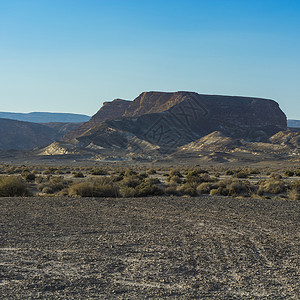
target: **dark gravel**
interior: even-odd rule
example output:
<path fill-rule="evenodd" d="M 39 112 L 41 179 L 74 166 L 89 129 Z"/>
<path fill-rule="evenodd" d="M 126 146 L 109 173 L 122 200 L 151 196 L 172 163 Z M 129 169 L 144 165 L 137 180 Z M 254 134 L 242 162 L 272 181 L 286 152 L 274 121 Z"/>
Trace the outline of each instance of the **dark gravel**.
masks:
<path fill-rule="evenodd" d="M 300 235 L 299 231 L 300 211 L 300 202 L 277 199 L 237 199 L 221 197 L 152 197 L 139 199 L 45 198 L 0 198 L 0 299 L 157 299 L 161 298 L 198 299 L 299 299 L 300 291 Z"/>

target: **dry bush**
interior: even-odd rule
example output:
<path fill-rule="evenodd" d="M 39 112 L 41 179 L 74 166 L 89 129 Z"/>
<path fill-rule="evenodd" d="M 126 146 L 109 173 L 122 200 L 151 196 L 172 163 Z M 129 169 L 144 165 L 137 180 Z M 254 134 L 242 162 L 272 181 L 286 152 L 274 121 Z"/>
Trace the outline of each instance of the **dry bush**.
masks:
<path fill-rule="evenodd" d="M 292 189 L 288 191 L 288 198 L 291 200 L 300 200 L 300 190 L 294 189 Z"/>
<path fill-rule="evenodd" d="M 137 175 L 130 175 L 125 177 L 124 177 L 122 181 L 121 180 L 122 185 L 129 187 L 134 188 L 143 182 L 142 181 Z"/>
<path fill-rule="evenodd" d="M 29 196 L 29 194 L 28 185 L 24 182 L 20 176 L 1 176 L 0 179 L 0 196 L 3 197 L 8 197 L 21 196 L 21 197 L 25 196 Z"/>
<path fill-rule="evenodd" d="M 152 168 L 150 169 L 149 169 L 145 172 L 149 175 L 153 175 L 157 173 L 156 169 Z"/>
<path fill-rule="evenodd" d="M 40 177 L 37 178 L 38 181 L 41 181 L 39 185 L 38 184 L 37 189 L 43 192 L 43 193 L 52 194 L 60 191 L 68 187 L 71 183 L 71 181 L 68 181 L 63 178 L 63 176 L 53 177 L 49 176 L 51 177 L 48 177 L 48 180 Z"/>
<path fill-rule="evenodd" d="M 97 180 L 86 182 L 86 181 L 78 183 L 72 184 L 69 188 L 69 195 L 73 196 L 90 197 L 117 197 L 120 195 L 119 192 L 119 188 L 113 184 L 113 182 L 108 178 L 103 178 L 103 180 Z"/>
<path fill-rule="evenodd" d="M 226 173 L 224 174 L 229 176 L 234 174 L 234 171 L 232 170 L 227 170 L 224 172 Z"/>
<path fill-rule="evenodd" d="M 276 173 L 271 173 L 269 176 L 270 179 L 279 180 L 283 179 L 282 178 L 282 176 L 280 174 Z"/>
<path fill-rule="evenodd" d="M 138 196 L 138 194 L 136 190 L 135 189 L 135 188 L 127 186 L 122 186 L 124 187 L 120 187 L 120 191 L 119 191 L 121 196 L 125 198 L 134 197 Z"/>
<path fill-rule="evenodd" d="M 228 196 L 229 194 L 229 190 L 225 187 L 221 187 L 220 185 L 220 187 L 213 189 L 210 191 L 210 195 L 217 195 Z"/>
<path fill-rule="evenodd" d="M 290 170 L 285 170 L 284 172 L 284 176 L 289 177 L 291 177 L 295 175 L 294 171 Z"/>
<path fill-rule="evenodd" d="M 205 172 L 201 170 L 199 174 L 199 171 L 194 170 L 194 171 L 189 172 L 186 177 L 186 183 L 192 184 L 196 184 L 198 185 L 203 182 L 213 182 L 214 180 Z"/>
<path fill-rule="evenodd" d="M 298 180 L 299 181 L 294 181 L 290 184 L 288 192 L 288 196 L 290 200 L 300 200 L 300 181 Z"/>
<path fill-rule="evenodd" d="M 278 194 L 282 193 L 286 191 L 286 185 L 284 181 L 271 178 L 268 178 L 270 179 L 260 181 L 259 186 L 257 193 L 259 195 L 263 195 L 264 193 L 273 194 Z"/>
<path fill-rule="evenodd" d="M 169 174 L 170 178 L 176 176 L 180 178 L 184 177 L 183 176 L 180 171 L 176 169 L 171 169 L 173 170 L 170 170 Z"/>
<path fill-rule="evenodd" d="M 72 196 L 91 197 L 95 196 L 94 195 L 94 187 L 92 183 L 88 182 L 83 182 L 79 183 L 76 183 L 70 186 L 69 191 L 69 195 Z"/>
<path fill-rule="evenodd" d="M 168 185 L 165 189 L 165 194 L 168 195 L 180 195 L 180 193 L 177 188 L 177 185 L 172 184 Z"/>
<path fill-rule="evenodd" d="M 85 177 L 83 173 L 81 172 L 75 172 L 73 175 L 74 178 L 84 178 Z"/>
<path fill-rule="evenodd" d="M 169 177 L 168 176 L 167 181 L 171 183 L 172 184 L 176 184 L 174 185 L 179 184 L 183 183 L 182 182 L 182 179 L 178 176 L 174 175 L 176 176 Z"/>
<path fill-rule="evenodd" d="M 163 187 L 159 186 L 160 182 L 158 179 L 155 179 L 149 178 L 144 180 L 143 181 L 143 182 L 137 186 L 136 186 L 135 190 L 136 190 L 138 196 L 142 197 L 143 196 L 155 196 L 162 195 L 164 194 L 164 190 Z"/>
<path fill-rule="evenodd" d="M 98 175 L 96 176 L 102 175 L 106 175 L 108 174 L 107 170 L 96 168 L 97 169 L 92 169 L 90 172 L 91 175 Z"/>
<path fill-rule="evenodd" d="M 191 197 L 197 196 L 197 186 L 196 184 L 186 183 L 182 185 L 178 190 L 182 195 L 186 195 L 193 196 Z"/>
<path fill-rule="evenodd" d="M 196 189 L 198 194 L 210 194 L 210 191 L 216 186 L 213 183 L 205 182 L 201 183 Z"/>
<path fill-rule="evenodd" d="M 251 194 L 251 186 L 250 182 L 246 181 L 236 180 L 233 181 L 228 185 L 227 186 L 229 193 L 230 196 L 235 196 L 239 195 L 248 196 Z"/>

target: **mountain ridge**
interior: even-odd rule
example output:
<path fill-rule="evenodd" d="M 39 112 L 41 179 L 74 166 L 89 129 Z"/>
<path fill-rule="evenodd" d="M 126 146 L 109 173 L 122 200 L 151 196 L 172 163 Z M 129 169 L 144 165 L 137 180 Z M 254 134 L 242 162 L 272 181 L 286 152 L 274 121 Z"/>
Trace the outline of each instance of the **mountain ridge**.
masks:
<path fill-rule="evenodd" d="M 81 114 L 66 113 L 62 113 L 40 112 L 21 113 L 7 112 L 0 112 L 0 118 L 15 120 L 27 122 L 38 123 L 48 123 L 52 122 L 71 123 L 76 123 L 87 122 L 90 118 L 89 116 Z"/>

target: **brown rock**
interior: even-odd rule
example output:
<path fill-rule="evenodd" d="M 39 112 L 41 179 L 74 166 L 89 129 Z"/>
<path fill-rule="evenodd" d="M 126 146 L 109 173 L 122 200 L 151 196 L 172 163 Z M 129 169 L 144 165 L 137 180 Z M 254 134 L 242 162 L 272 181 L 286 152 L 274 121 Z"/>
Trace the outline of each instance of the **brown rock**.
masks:
<path fill-rule="evenodd" d="M 121 118 L 128 107 L 131 103 L 131 101 L 124 100 L 120 99 L 116 99 L 111 102 L 104 102 L 103 105 L 99 111 L 87 122 L 82 124 L 81 126 L 65 135 L 63 140 L 69 140 L 80 136 L 95 126 L 107 120 L 111 120 Z"/>

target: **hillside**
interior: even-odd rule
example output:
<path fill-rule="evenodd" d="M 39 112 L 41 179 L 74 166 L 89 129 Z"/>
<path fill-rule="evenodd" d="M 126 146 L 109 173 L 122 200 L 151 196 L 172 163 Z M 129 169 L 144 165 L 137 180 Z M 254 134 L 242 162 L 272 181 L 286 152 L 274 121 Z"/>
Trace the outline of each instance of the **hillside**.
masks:
<path fill-rule="evenodd" d="M 287 124 L 286 116 L 275 101 L 267 99 L 245 97 L 197 94 L 193 92 L 180 92 L 171 93 L 157 92 L 144 92 L 132 101 L 117 99 L 111 102 L 106 102 L 96 114 L 90 120 L 64 136 L 64 142 L 55 143 L 40 151 L 38 155 L 71 154 L 81 155 L 98 160 L 137 160 L 174 159 L 201 158 L 206 157 L 223 161 L 236 161 L 240 159 L 260 159 L 264 156 L 272 158 L 282 155 L 293 155 L 298 152 L 294 145 L 279 144 L 269 138 L 281 131 L 286 136 Z M 290 135 L 297 135 L 293 131 Z"/>
<path fill-rule="evenodd" d="M 87 122 L 90 118 L 89 116 L 80 114 L 62 113 L 37 112 L 25 113 L 0 112 L 0 118 L 10 119 L 14 120 L 30 122 L 39 123 L 61 122 L 66 123 L 74 123 Z"/>
<path fill-rule="evenodd" d="M 46 146 L 57 140 L 60 140 L 63 135 L 67 132 L 79 126 L 81 123 L 60 123 L 40 124 L 0 118 L 0 150 L 8 150 L 12 149 L 19 150 L 24 150 L 39 147 Z"/>

